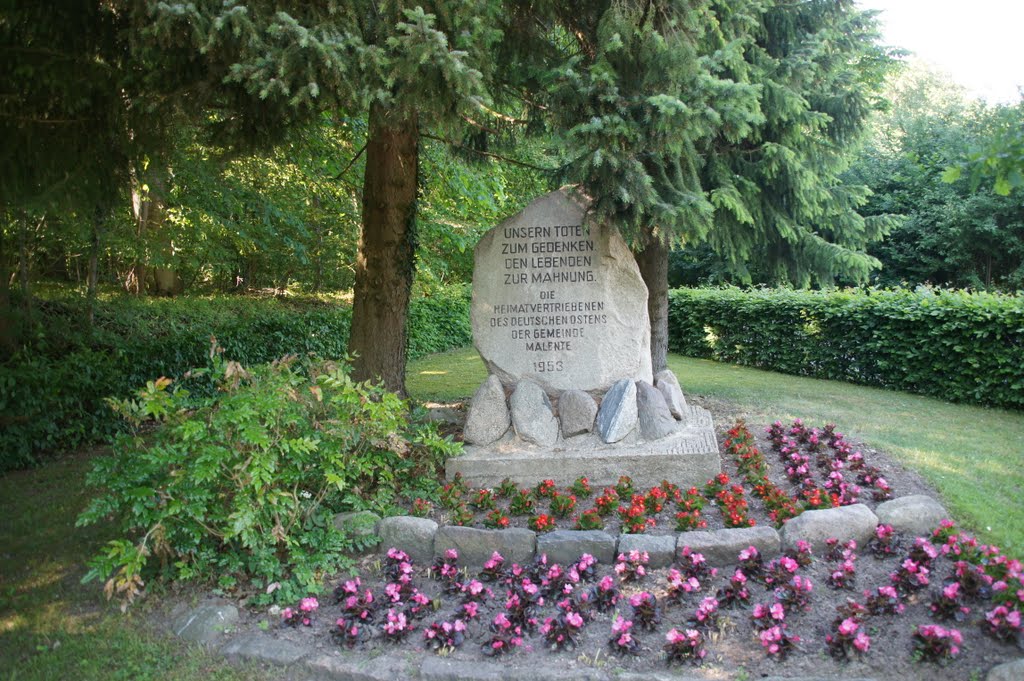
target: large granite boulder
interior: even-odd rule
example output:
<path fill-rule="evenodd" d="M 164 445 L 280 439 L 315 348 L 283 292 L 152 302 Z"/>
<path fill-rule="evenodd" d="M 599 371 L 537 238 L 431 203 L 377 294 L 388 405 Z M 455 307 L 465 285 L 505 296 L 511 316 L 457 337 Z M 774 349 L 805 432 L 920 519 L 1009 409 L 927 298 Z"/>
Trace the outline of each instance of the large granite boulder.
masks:
<path fill-rule="evenodd" d="M 587 223 L 587 201 L 569 187 L 540 197 L 483 236 L 475 249 L 471 315 L 474 343 L 490 373 L 497 375 L 504 385 L 511 386 L 526 378 L 538 383 L 552 396 L 572 388 L 601 394 L 620 378 L 652 381 L 647 291 L 632 253 L 613 225 Z"/>

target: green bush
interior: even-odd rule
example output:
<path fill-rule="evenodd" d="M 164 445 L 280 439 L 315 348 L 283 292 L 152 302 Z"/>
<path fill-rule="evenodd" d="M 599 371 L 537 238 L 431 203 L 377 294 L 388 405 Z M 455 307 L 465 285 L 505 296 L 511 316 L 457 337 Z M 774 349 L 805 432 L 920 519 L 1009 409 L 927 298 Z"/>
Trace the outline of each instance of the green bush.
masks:
<path fill-rule="evenodd" d="M 179 377 L 191 367 L 203 365 L 210 338 L 215 336 L 229 356 L 245 365 L 267 362 L 290 353 L 311 353 L 330 358 L 345 358 L 352 310 L 347 304 L 310 299 L 289 300 L 223 297 L 140 300 L 124 297 L 98 302 L 93 333 L 83 331 L 84 303 L 74 298 L 37 301 L 42 330 L 30 346 L 0 365 L 0 472 L 33 465 L 44 452 L 71 449 L 110 438 L 123 425 L 104 403 L 106 396 L 127 397 L 134 388 L 157 376 Z M 441 288 L 413 299 L 410 311 L 409 358 L 446 350 L 470 343 L 468 287 Z"/>
<path fill-rule="evenodd" d="M 256 601 L 289 601 L 318 590 L 323 573 L 344 568 L 345 552 L 356 540 L 347 538 L 332 524 L 333 513 L 345 508 L 390 510 L 398 493 L 418 494 L 430 480 L 437 480 L 437 468 L 458 446 L 438 436 L 433 426 L 408 424 L 406 402 L 376 386 L 351 381 L 343 364 L 293 356 L 247 369 L 237 362 L 223 360 L 219 351 L 212 353 L 210 368 L 189 373 L 189 381 L 208 383 L 216 388 L 209 397 L 199 397 L 167 378 L 148 382 L 135 399 L 111 400 L 111 406 L 131 425 L 131 432 L 118 434 L 111 455 L 98 458 L 87 482 L 101 491 L 79 518 L 78 525 L 115 521 L 123 534 L 91 562 L 87 579 L 107 579 L 106 591 L 130 604 L 152 572 L 173 579 L 215 581 L 224 589 L 240 588 L 256 593 Z"/>
<path fill-rule="evenodd" d="M 785 373 L 838 380 L 908 391 L 948 400 L 1020 409 L 1024 406 L 1024 297 L 922 288 L 915 289 L 819 291 L 718 289 L 680 289 L 670 292 L 669 328 L 670 349 L 679 354 L 756 367 Z"/>

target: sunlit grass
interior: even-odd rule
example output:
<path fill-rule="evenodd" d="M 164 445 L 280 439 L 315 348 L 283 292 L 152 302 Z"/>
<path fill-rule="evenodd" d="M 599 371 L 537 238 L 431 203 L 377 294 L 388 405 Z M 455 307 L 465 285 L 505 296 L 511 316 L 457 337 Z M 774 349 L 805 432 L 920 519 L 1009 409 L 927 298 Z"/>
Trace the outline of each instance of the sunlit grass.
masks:
<path fill-rule="evenodd" d="M 842 432 L 890 455 L 921 474 L 935 487 L 954 518 L 987 542 L 993 542 L 1018 555 L 1024 555 L 1024 506 L 1018 502 L 1024 495 L 1024 413 L 954 404 L 926 397 L 833 381 L 806 378 L 670 355 L 669 363 L 688 396 L 706 396 L 720 401 L 753 424 L 802 418 L 815 426 L 834 421 Z M 465 349 L 424 358 L 409 365 L 408 378 L 410 393 L 418 399 L 450 402 L 469 398 L 487 373 L 475 350 Z"/>

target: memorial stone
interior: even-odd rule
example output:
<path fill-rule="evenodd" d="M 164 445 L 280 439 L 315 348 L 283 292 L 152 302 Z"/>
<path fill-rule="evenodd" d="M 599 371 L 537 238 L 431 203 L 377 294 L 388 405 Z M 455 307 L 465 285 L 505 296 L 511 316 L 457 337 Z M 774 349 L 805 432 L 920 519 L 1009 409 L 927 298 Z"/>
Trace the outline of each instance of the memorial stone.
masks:
<path fill-rule="evenodd" d="M 486 234 L 476 247 L 471 313 L 474 342 L 489 371 L 510 387 L 525 377 L 539 384 L 553 397 L 564 390 L 577 389 L 600 394 L 621 378 L 652 381 L 647 291 L 634 258 L 616 229 L 607 225 L 585 222 L 586 204 L 568 189 L 562 189 L 542 197 Z"/>

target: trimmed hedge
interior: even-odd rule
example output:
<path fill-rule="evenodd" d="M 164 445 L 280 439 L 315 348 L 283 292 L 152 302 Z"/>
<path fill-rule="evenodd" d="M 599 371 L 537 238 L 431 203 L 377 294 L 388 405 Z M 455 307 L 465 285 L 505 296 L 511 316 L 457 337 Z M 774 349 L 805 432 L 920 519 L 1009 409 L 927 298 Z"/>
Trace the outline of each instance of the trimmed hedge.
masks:
<path fill-rule="evenodd" d="M 179 377 L 190 368 L 207 365 L 211 336 L 215 336 L 227 357 L 247 365 L 267 362 L 289 353 L 315 353 L 326 358 L 345 357 L 352 311 L 348 305 L 309 299 L 292 301 L 269 298 L 221 297 L 211 298 L 147 299 L 117 298 L 97 303 L 95 332 L 90 335 L 82 333 L 83 305 L 79 299 L 37 301 L 45 332 L 33 346 L 0 366 L 0 472 L 34 465 L 42 452 L 70 449 L 108 439 L 122 425 L 103 400 L 108 397 L 123 398 L 158 376 Z M 469 287 L 454 286 L 414 298 L 411 304 L 408 352 L 409 359 L 470 344 Z"/>
<path fill-rule="evenodd" d="M 679 289 L 670 292 L 669 331 L 671 351 L 690 356 L 762 368 L 785 373 L 831 379 L 913 392 L 952 401 L 1019 409 L 1024 407 L 1024 297 L 921 288 L 916 289 L 817 291 L 799 291 L 779 289 Z"/>

